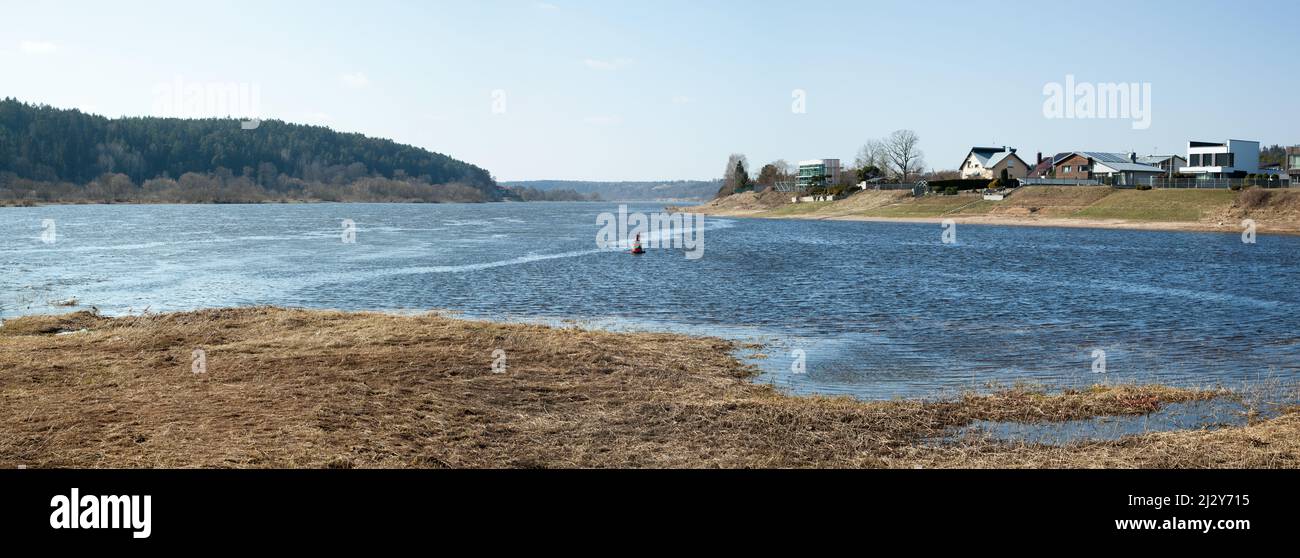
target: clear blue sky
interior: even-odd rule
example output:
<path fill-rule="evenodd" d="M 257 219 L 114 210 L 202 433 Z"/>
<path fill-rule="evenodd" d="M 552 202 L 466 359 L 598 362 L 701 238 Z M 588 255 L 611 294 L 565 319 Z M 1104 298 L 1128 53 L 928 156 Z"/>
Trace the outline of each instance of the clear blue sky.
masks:
<path fill-rule="evenodd" d="M 857 2 L 526 0 L 442 2 L 44 2 L 0 1 L 0 95 L 110 115 L 150 115 L 160 86 L 180 76 L 187 83 L 235 82 L 258 85 L 263 111 L 272 117 L 319 124 L 418 145 L 483 166 L 501 180 L 546 179 L 621 180 L 720 177 L 729 152 L 745 153 L 754 165 L 775 159 L 840 158 L 850 162 L 861 143 L 904 127 L 919 132 L 929 168 L 955 168 L 971 145 L 1010 145 L 1029 155 L 1068 150 L 1185 152 L 1187 140 L 1253 139 L 1268 144 L 1300 144 L 1300 73 L 1296 73 L 1300 1 L 983 2 L 914 0 Z M 1128 120 L 1051 120 L 1043 117 L 1044 84 L 1064 81 L 1067 73 L 1084 82 L 1139 82 L 1152 84 L 1152 127 L 1135 131 Z M 807 91 L 807 113 L 791 113 L 794 89 Z M 492 112 L 493 90 L 505 91 L 505 114 Z"/>

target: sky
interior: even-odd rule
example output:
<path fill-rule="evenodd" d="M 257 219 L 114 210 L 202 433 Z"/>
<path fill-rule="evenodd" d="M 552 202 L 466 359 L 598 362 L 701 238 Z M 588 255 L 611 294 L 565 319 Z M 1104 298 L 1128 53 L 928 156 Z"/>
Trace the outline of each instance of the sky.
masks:
<path fill-rule="evenodd" d="M 770 161 L 836 158 L 851 162 L 861 144 L 904 128 L 918 132 L 928 169 L 956 169 L 972 145 L 1013 146 L 1026 159 L 1065 150 L 1185 154 L 1187 142 L 1244 139 L 1270 144 L 1300 144 L 1300 72 L 1295 72 L 1300 4 L 1293 0 L 1074 2 L 871 1 L 545 0 L 306 2 L 80 2 L 0 0 L 0 97 L 85 110 L 111 117 L 200 113 L 183 96 L 234 84 L 250 92 L 234 107 L 242 112 L 386 138 L 426 148 L 484 167 L 498 179 L 640 180 L 705 179 L 721 177 L 729 153 L 743 153 L 754 167 Z M 1134 98 L 1150 106 L 1149 119 L 1065 117 L 1044 109 L 1052 83 L 1064 86 L 1068 78 L 1078 85 L 1138 84 Z"/>

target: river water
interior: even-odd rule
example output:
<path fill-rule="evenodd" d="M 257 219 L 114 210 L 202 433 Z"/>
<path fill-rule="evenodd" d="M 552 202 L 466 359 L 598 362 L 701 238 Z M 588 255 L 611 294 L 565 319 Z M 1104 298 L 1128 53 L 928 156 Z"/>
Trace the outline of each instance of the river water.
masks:
<path fill-rule="evenodd" d="M 700 257 L 691 260 L 683 249 L 655 249 L 639 257 L 597 246 L 598 214 L 619 209 L 611 203 L 375 204 L 0 207 L 0 318 L 94 307 L 109 314 L 268 304 L 303 307 L 395 311 L 456 310 L 473 317 L 580 324 L 620 330 L 668 330 L 762 342 L 761 380 L 796 393 L 846 394 L 869 399 L 924 396 L 1024 382 L 1060 386 L 1136 381 L 1195 386 L 1256 384 L 1293 379 L 1300 370 L 1300 237 L 1261 236 L 1254 245 L 1228 234 L 959 225 L 954 243 L 943 243 L 940 225 L 707 218 Z M 630 204 L 630 212 L 662 212 L 662 204 Z M 345 233 L 354 222 L 354 243 Z"/>

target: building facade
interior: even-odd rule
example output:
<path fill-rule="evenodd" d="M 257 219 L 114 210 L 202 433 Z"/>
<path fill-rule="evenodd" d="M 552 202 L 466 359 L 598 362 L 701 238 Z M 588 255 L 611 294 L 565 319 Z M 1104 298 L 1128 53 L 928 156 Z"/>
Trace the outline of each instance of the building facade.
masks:
<path fill-rule="evenodd" d="M 800 160 L 797 182 L 799 189 L 803 191 L 819 186 L 824 187 L 839 183 L 841 168 L 839 159 Z"/>
<path fill-rule="evenodd" d="M 1053 174 L 1054 178 L 1061 179 L 1070 179 L 1085 180 L 1092 179 L 1092 168 L 1093 162 L 1089 157 L 1079 153 L 1074 153 L 1058 158 L 1053 165 L 1054 170 Z"/>
<path fill-rule="evenodd" d="M 1159 168 L 1169 175 L 1179 174 L 1187 165 L 1187 159 L 1178 155 L 1153 155 L 1139 158 L 1138 162 Z"/>
<path fill-rule="evenodd" d="M 1142 163 L 1136 153 L 1074 152 L 1067 155 L 1056 157 L 1054 165 L 1054 175 L 1055 179 L 1080 180 L 1089 180 L 1106 179 L 1113 185 L 1140 185 L 1150 183 L 1153 178 L 1166 175 L 1167 171 L 1153 165 Z"/>
<path fill-rule="evenodd" d="M 1284 166 L 1292 184 L 1300 180 L 1300 146 L 1286 148 L 1286 153 Z"/>
<path fill-rule="evenodd" d="M 1187 166 L 1183 168 L 1182 173 L 1199 175 L 1210 178 L 1238 178 L 1259 172 L 1259 141 L 1229 140 L 1221 143 L 1190 141 L 1188 149 Z"/>

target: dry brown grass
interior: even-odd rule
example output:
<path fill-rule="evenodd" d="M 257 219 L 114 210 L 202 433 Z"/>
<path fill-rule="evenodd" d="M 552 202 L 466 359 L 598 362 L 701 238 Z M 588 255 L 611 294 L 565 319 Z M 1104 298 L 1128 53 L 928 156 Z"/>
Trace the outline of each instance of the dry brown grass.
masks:
<path fill-rule="evenodd" d="M 1123 467 L 1296 466 L 1299 417 L 1290 415 L 1244 428 L 1145 435 L 1115 442 L 1078 444 L 1061 448 L 974 441 L 946 444 L 929 441 L 974 420 L 1060 421 L 1103 415 L 1148 413 L 1170 402 L 1216 397 L 1221 393 L 1157 387 L 1108 387 L 1049 395 L 1025 389 L 940 401 L 859 402 L 848 398 L 792 398 L 748 381 L 752 371 L 732 357 L 728 341 L 661 334 L 623 334 L 529 325 L 474 322 L 441 317 L 250 308 L 107 319 L 86 313 L 10 320 L 0 330 L 0 467 L 736 467 Z M 191 374 L 191 351 L 206 350 L 208 373 Z M 506 350 L 508 371 L 492 373 L 493 349 Z"/>
<path fill-rule="evenodd" d="M 755 213 L 781 207 L 790 203 L 791 194 L 778 192 L 770 188 L 761 192 L 750 191 L 721 198 L 716 198 L 698 206 L 680 207 L 668 207 L 667 211 L 676 211 L 690 213 L 702 213 L 712 215 L 750 215 Z"/>

